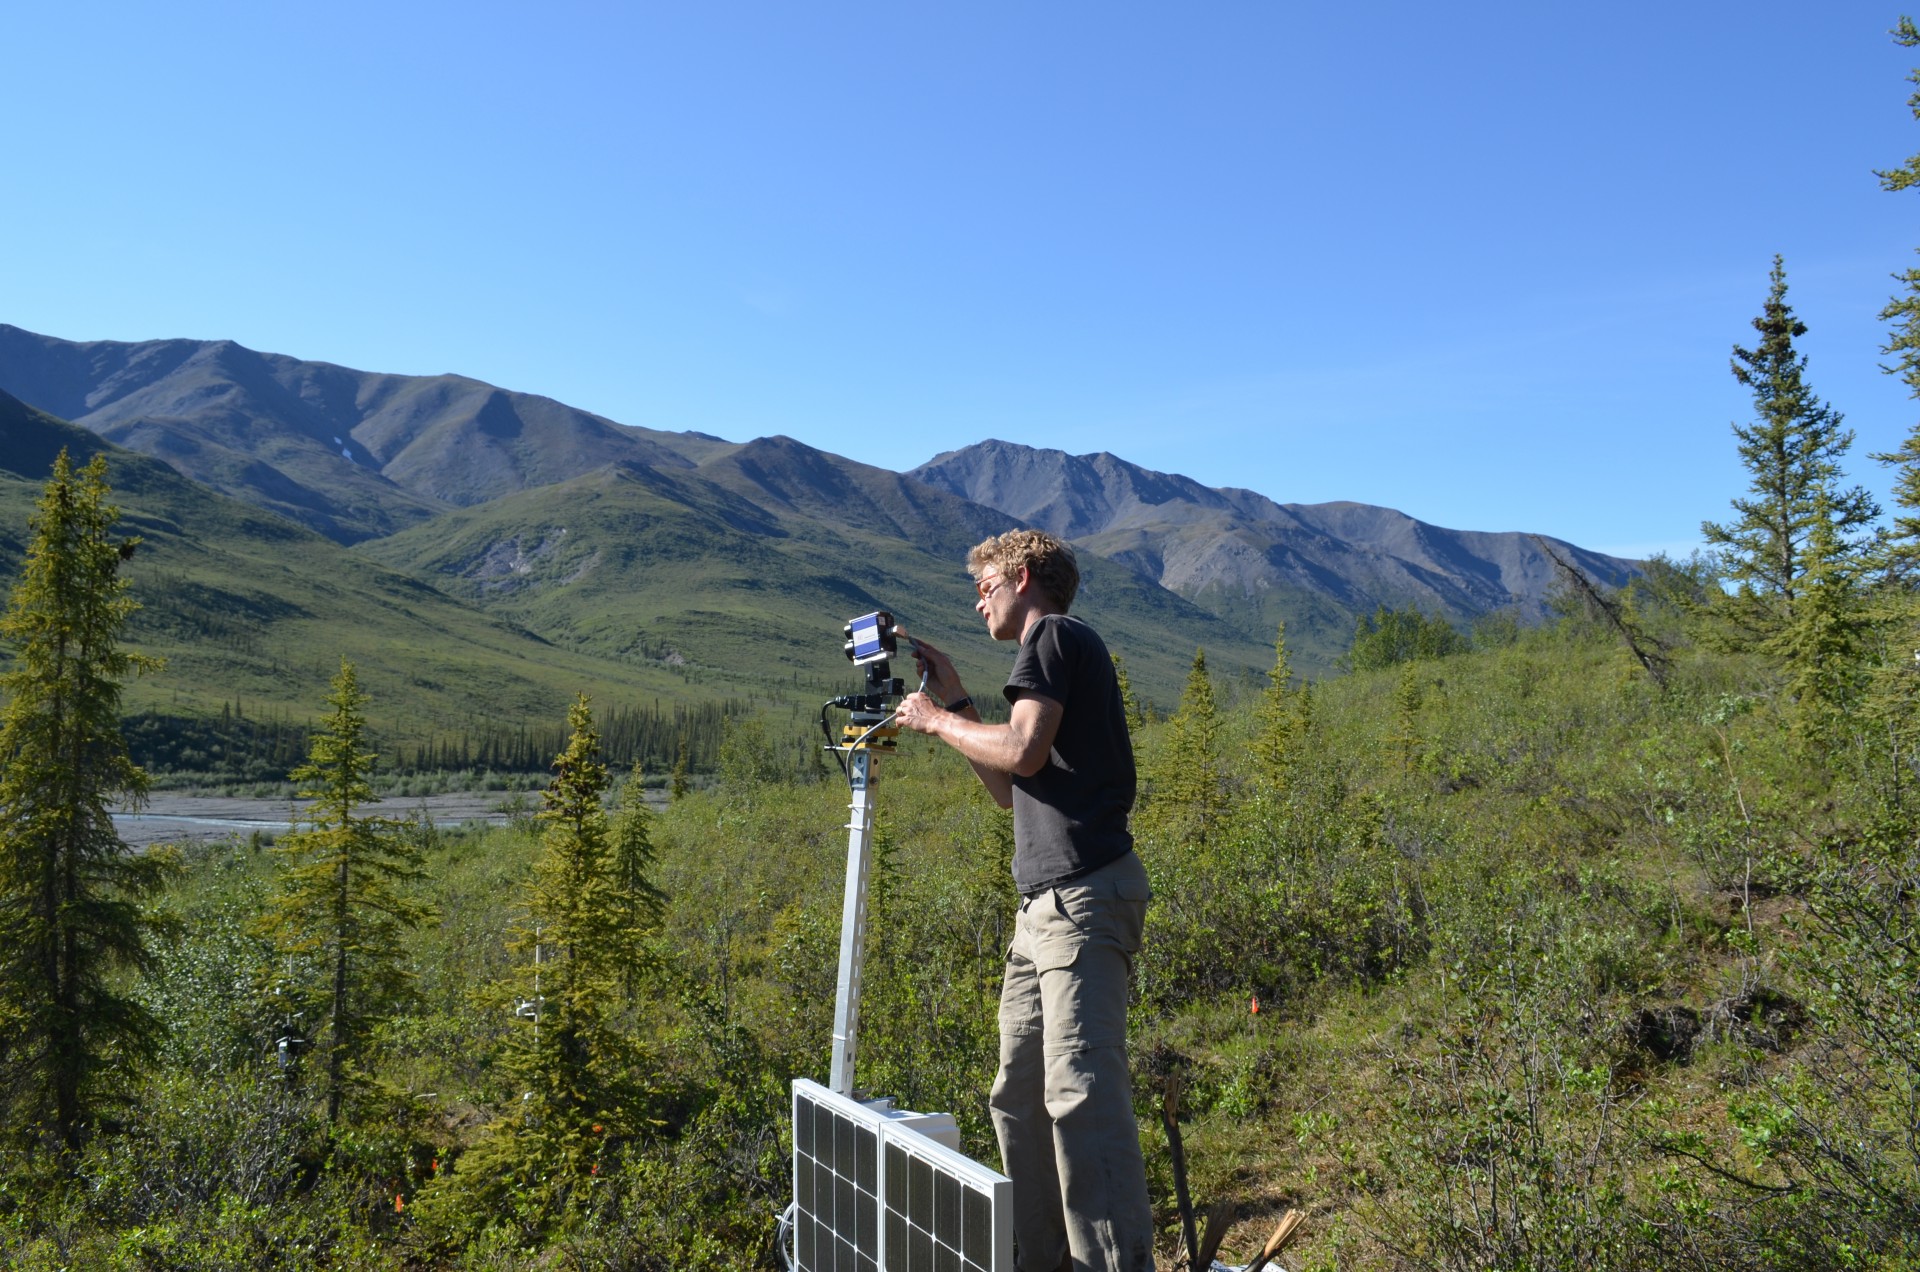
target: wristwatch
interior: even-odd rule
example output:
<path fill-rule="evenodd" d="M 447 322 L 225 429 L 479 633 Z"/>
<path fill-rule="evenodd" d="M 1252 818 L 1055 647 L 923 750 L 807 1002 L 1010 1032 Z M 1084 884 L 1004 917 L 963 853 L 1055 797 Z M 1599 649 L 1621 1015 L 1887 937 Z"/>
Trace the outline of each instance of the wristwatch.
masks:
<path fill-rule="evenodd" d="M 964 696 L 957 700 L 947 703 L 945 708 L 948 712 L 957 713 L 963 711 L 974 704 L 971 696 Z"/>

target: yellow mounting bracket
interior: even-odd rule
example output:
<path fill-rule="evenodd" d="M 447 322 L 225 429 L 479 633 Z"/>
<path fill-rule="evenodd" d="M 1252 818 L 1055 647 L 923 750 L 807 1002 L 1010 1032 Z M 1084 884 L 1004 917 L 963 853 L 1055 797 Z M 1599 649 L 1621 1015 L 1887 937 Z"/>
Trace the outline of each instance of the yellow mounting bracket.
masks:
<path fill-rule="evenodd" d="M 889 725 L 876 728 L 849 724 L 843 726 L 841 745 L 836 749 L 849 750 L 892 751 L 897 749 L 897 739 L 900 727 Z"/>

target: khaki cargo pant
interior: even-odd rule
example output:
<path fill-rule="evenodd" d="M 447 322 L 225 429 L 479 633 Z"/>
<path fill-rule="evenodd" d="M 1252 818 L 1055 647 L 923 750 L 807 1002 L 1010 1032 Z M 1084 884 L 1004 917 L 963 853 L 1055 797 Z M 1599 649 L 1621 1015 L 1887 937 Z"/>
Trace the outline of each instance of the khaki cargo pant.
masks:
<path fill-rule="evenodd" d="M 1013 1182 L 1017 1266 L 1023 1272 L 1151 1272 L 1153 1231 L 1126 1056 L 1126 1015 L 1133 956 L 1140 947 L 1150 884 L 1137 854 L 1130 854 L 1090 875 L 1023 900 L 1007 960 L 1000 1009 L 1000 1067 L 989 1102 L 1006 1172 Z"/>

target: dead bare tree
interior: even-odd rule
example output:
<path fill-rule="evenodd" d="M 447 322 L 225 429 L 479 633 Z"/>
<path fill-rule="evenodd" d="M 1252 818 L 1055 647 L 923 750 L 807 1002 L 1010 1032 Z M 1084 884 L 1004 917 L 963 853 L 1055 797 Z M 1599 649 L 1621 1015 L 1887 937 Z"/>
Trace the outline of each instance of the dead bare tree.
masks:
<path fill-rule="evenodd" d="M 1586 602 L 1591 611 L 1603 617 L 1616 632 L 1659 687 L 1665 689 L 1672 663 L 1660 641 L 1639 629 L 1628 618 L 1617 601 L 1604 594 L 1584 572 L 1556 552 L 1545 538 L 1531 534 L 1531 539 L 1552 562 L 1561 578 Z"/>

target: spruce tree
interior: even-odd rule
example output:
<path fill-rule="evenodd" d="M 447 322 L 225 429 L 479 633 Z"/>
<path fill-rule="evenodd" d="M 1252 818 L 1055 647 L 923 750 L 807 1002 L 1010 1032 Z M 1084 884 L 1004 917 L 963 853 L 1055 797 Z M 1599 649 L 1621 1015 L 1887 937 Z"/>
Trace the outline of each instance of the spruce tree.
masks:
<path fill-rule="evenodd" d="M 690 775 L 690 748 L 688 736 L 683 732 L 679 737 L 674 765 L 670 774 L 669 784 L 670 798 L 676 803 L 689 794 L 691 789 Z"/>
<path fill-rule="evenodd" d="M 1898 450 L 1873 454 L 1872 458 L 1895 468 L 1894 503 L 1903 511 L 1894 517 L 1888 538 L 1886 564 L 1895 578 L 1908 582 L 1920 569 L 1920 423 L 1916 424 Z M 1901 378 L 1914 399 L 1920 399 L 1920 268 L 1910 268 L 1893 276 L 1902 288 L 1881 312 L 1880 318 L 1893 326 L 1883 352 L 1895 360 L 1882 369 Z M 1920 183 L 1920 155 L 1914 155 L 1900 168 L 1876 173 L 1884 189 L 1897 192 Z M 1910 18 L 1902 18 L 1893 34 L 1897 43 L 1907 47 L 1920 46 L 1920 32 Z M 1920 90 L 1907 99 L 1911 112 L 1920 121 Z M 1920 69 L 1908 75 L 1915 84 L 1920 86 Z"/>
<path fill-rule="evenodd" d="M 1873 453 L 1870 458 L 1894 468 L 1893 501 L 1896 508 L 1883 543 L 1880 558 L 1889 578 L 1910 588 L 1920 574 L 1920 423 L 1917 423 L 1897 451 Z M 1920 397 L 1920 363 L 1916 363 L 1914 396 Z M 1920 307 L 1920 274 L 1917 270 L 1915 302 Z M 1915 334 L 1920 339 L 1920 322 L 1916 321 Z M 1916 319 L 1920 320 L 1920 308 L 1916 307 Z"/>
<path fill-rule="evenodd" d="M 1295 691 L 1284 620 L 1277 625 L 1274 666 L 1269 674 L 1269 682 L 1255 709 L 1255 732 L 1252 749 L 1258 775 L 1267 788 L 1277 790 L 1285 786 L 1287 773 L 1303 733 L 1302 693 Z"/>
<path fill-rule="evenodd" d="M 1727 523 L 1702 522 L 1702 533 L 1710 545 L 1718 546 L 1726 577 L 1739 586 L 1732 630 L 1723 634 L 1732 645 L 1752 645 L 1775 635 L 1792 620 L 1794 606 L 1805 586 L 1808 548 L 1817 520 L 1825 520 L 1837 555 L 1850 555 L 1862 546 L 1860 531 L 1878 515 L 1878 505 L 1864 489 L 1836 490 L 1840 460 L 1852 443 L 1853 433 L 1842 426 L 1842 416 L 1816 396 L 1804 380 L 1805 360 L 1792 343 L 1808 330 L 1787 304 L 1783 260 L 1775 256 L 1764 311 L 1751 322 L 1761 339 L 1753 349 L 1735 346 L 1731 369 L 1737 381 L 1753 392 L 1756 415 L 1752 423 L 1732 425 L 1742 462 L 1751 475 L 1751 497 L 1731 501 L 1738 518 Z"/>
<path fill-rule="evenodd" d="M 129 757 L 120 722 L 122 681 L 158 663 L 121 648 L 119 637 L 137 607 L 119 570 L 140 541 L 112 537 L 119 510 L 110 503 L 104 456 L 77 472 L 63 449 L 33 516 L 24 568 L 0 623 L 0 637 L 15 651 L 14 665 L 0 680 L 8 699 L 0 720 L 0 1001 L 0 1123 L 25 1147 L 77 1152 L 102 1110 L 124 1099 L 130 1063 L 152 1058 L 162 1027 L 127 991 L 122 970 L 151 970 L 157 921 L 143 913 L 136 900 L 163 882 L 167 858 L 134 854 L 115 832 L 109 809 L 116 799 L 138 803 L 147 788 L 146 775 Z"/>
<path fill-rule="evenodd" d="M 646 938 L 658 929 L 665 910 L 666 896 L 651 880 L 656 854 L 652 842 L 652 812 L 646 803 L 643 764 L 636 760 L 628 779 L 619 792 L 611 825 L 611 870 L 619 927 L 631 957 L 622 972 L 623 989 L 630 1000 L 653 963 L 646 949 Z"/>
<path fill-rule="evenodd" d="M 1920 681 L 1913 660 L 1920 657 L 1920 538 L 1920 423 L 1915 424 L 1898 450 L 1872 454 L 1872 458 L 1894 469 L 1893 501 L 1896 507 L 1877 562 L 1891 586 L 1875 591 L 1869 610 L 1889 653 L 1872 668 L 1866 710 L 1882 724 L 1893 751 L 1888 771 L 1901 790 L 1908 784 L 1912 756 L 1920 749 Z M 1883 352 L 1895 360 L 1882 369 L 1902 379 L 1913 399 L 1920 400 L 1920 269 L 1910 268 L 1893 276 L 1903 289 L 1891 299 L 1879 317 L 1893 326 Z M 1920 184 L 1920 155 L 1915 155 L 1899 168 L 1876 173 L 1884 190 L 1898 192 Z M 1904 47 L 1920 47 L 1920 29 L 1904 16 L 1892 35 Z M 1907 99 L 1911 113 L 1920 121 L 1920 90 Z M 1910 81 L 1920 86 L 1920 69 L 1909 73 Z"/>
<path fill-rule="evenodd" d="M 332 709 L 311 742 L 309 761 L 291 774 L 301 797 L 313 799 L 310 827 L 288 834 L 276 846 L 279 868 L 274 890 L 259 926 L 276 949 L 276 962 L 261 973 L 315 1034 L 322 1090 L 329 1124 L 337 1123 L 348 1095 L 365 1081 L 360 1067 L 373 1029 L 380 1017 L 402 1007 L 412 995 L 413 979 L 405 964 L 401 937 L 433 914 L 413 893 L 424 878 L 419 852 L 401 822 L 364 813 L 378 798 L 370 784 L 377 757 L 370 749 L 364 712 L 367 696 L 358 686 L 354 664 L 343 659 L 327 702 Z"/>
<path fill-rule="evenodd" d="M 1110 658 L 1115 672 L 1116 680 L 1121 699 L 1125 724 L 1130 736 L 1136 736 L 1143 722 L 1140 705 L 1132 689 L 1124 659 L 1119 653 L 1110 653 Z"/>
<path fill-rule="evenodd" d="M 1424 701 L 1424 686 L 1417 664 L 1409 663 L 1404 666 L 1393 695 L 1395 732 L 1388 740 L 1404 771 L 1411 772 L 1421 756 L 1422 742 L 1419 726 L 1419 713 Z"/>
<path fill-rule="evenodd" d="M 1841 553 L 1823 491 L 1816 496 L 1816 512 L 1805 551 L 1800 597 L 1789 621 L 1764 647 L 1782 660 L 1792 705 L 1792 727 L 1803 745 L 1821 751 L 1834 739 L 1865 685 L 1864 648 L 1865 626 L 1860 593 L 1854 584 L 1852 565 Z"/>
<path fill-rule="evenodd" d="M 1920 183 L 1920 153 L 1907 159 L 1901 167 L 1885 171 L 1875 171 L 1885 190 L 1897 192 Z M 1920 30 L 1910 17 L 1902 16 L 1891 33 L 1896 43 L 1904 47 L 1920 47 Z M 1920 121 L 1920 70 L 1913 70 L 1908 75 L 1909 82 L 1916 84 L 1916 91 L 1908 97 L 1908 106 L 1915 119 Z"/>
<path fill-rule="evenodd" d="M 1178 709 L 1167 721 L 1161 748 L 1150 774 L 1151 797 L 1145 810 L 1148 829 L 1205 846 L 1226 811 L 1219 740 L 1219 724 L 1204 649 L 1197 649 Z"/>
<path fill-rule="evenodd" d="M 523 959 L 509 988 L 522 1023 L 511 1037 L 503 1062 L 521 1094 L 515 1113 L 494 1124 L 484 1141 L 462 1160 L 452 1191 L 468 1193 L 481 1211 L 497 1208 L 508 1191 L 516 1193 L 526 1221 L 541 1226 L 572 1205 L 612 1151 L 648 1125 L 642 1053 L 622 1024 L 623 980 L 644 959 L 650 918 L 658 896 L 641 871 L 620 876 L 647 859 L 633 833 L 643 825 L 630 803 L 623 811 L 623 838 L 615 833 L 603 804 L 609 781 L 587 698 L 583 694 L 569 710 L 570 737 L 543 798 L 544 850 L 526 894 L 525 913 L 508 946 Z"/>

